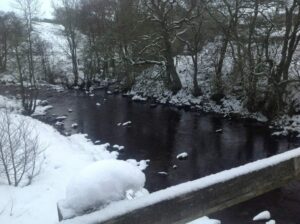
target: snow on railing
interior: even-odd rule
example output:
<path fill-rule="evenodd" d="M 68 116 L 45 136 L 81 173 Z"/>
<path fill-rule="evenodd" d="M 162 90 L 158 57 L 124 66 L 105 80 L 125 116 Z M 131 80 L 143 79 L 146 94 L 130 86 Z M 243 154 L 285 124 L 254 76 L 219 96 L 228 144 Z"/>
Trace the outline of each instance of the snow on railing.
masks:
<path fill-rule="evenodd" d="M 129 201 L 122 201 L 113 203 L 103 209 L 90 214 L 63 221 L 63 224 L 69 224 L 114 223 L 129 223 L 133 224 L 138 223 L 148 224 L 159 223 L 184 223 L 226 208 L 250 199 L 280 187 L 297 178 L 300 177 L 300 148 L 268 158 L 256 161 L 239 167 L 224 171 L 192 181 L 181 184 L 162 190 L 153 193 L 144 197 Z"/>

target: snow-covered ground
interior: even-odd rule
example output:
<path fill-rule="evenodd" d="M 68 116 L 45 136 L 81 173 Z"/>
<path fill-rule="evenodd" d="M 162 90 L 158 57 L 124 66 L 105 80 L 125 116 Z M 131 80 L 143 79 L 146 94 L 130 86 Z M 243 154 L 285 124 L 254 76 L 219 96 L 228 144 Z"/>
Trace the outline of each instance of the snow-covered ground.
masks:
<path fill-rule="evenodd" d="M 35 129 L 39 136 L 40 146 L 47 149 L 43 152 L 44 160 L 41 172 L 33 181 L 32 185 L 24 187 L 17 187 L 8 186 L 4 184 L 0 185 L 0 223 L 19 224 L 49 223 L 50 224 L 57 223 L 57 214 L 56 203 L 61 199 L 65 197 L 65 189 L 68 181 L 82 169 L 97 160 L 104 159 L 116 159 L 118 153 L 111 153 L 107 151 L 105 146 L 101 145 L 94 145 L 83 135 L 78 134 L 69 137 L 65 137 L 60 134 L 52 127 L 29 117 L 22 117 L 22 119 L 26 119 Z M 10 116 L 22 116 L 14 114 Z"/>
<path fill-rule="evenodd" d="M 22 107 L 21 100 L 19 100 L 15 98 L 8 98 L 4 96 L 0 95 L 0 109 L 8 108 L 8 109 L 13 111 L 17 113 L 21 113 L 22 111 Z M 44 115 L 45 115 L 47 110 L 51 109 L 53 107 L 50 105 L 45 105 L 41 100 L 37 100 L 37 106 L 35 111 L 33 115 L 31 116 Z"/>

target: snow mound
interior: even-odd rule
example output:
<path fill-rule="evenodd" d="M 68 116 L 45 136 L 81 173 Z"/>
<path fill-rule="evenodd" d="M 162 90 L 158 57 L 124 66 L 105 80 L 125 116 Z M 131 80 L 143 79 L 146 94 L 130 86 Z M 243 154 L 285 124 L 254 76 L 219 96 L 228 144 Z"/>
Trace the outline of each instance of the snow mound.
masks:
<path fill-rule="evenodd" d="M 135 166 L 127 162 L 118 160 L 104 160 L 102 161 L 98 161 L 84 169 L 70 181 L 66 189 L 66 199 L 61 202 L 61 206 L 69 212 L 73 212 L 76 215 L 80 215 L 86 212 L 94 210 L 105 206 L 114 201 L 117 201 L 125 199 L 128 191 L 130 191 L 134 194 L 142 190 L 145 183 L 145 176 L 143 172 Z"/>
<path fill-rule="evenodd" d="M 269 211 L 264 211 L 256 215 L 253 219 L 253 221 L 268 220 L 271 218 L 271 215 Z"/>

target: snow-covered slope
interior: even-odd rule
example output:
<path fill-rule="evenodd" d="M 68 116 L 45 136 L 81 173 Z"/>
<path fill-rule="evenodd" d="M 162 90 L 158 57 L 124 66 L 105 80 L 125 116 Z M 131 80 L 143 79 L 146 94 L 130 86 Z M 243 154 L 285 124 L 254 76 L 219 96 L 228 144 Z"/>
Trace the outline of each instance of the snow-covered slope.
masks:
<path fill-rule="evenodd" d="M 106 149 L 106 145 L 94 145 L 86 139 L 84 135 L 77 135 L 69 137 L 65 137 L 59 134 L 55 129 L 50 126 L 28 117 L 22 117 L 22 119 L 27 119 L 39 134 L 40 145 L 47 150 L 44 151 L 44 162 L 41 172 L 33 181 L 32 185 L 20 188 L 11 187 L 0 183 L 0 223 L 19 224 L 38 224 L 42 223 L 47 224 L 52 224 L 58 222 L 56 205 L 57 201 L 65 197 L 65 189 L 67 184 L 71 177 L 75 175 L 82 169 L 96 160 L 103 159 L 115 159 L 118 153 L 109 153 Z M 20 117 L 21 115 L 14 115 L 13 116 Z"/>

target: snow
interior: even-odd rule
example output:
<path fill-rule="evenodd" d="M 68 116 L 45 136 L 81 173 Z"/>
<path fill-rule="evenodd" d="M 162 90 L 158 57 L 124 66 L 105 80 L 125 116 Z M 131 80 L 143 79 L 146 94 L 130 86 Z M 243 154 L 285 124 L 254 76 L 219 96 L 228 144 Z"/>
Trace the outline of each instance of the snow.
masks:
<path fill-rule="evenodd" d="M 276 224 L 276 221 L 274 220 L 269 220 L 271 221 L 268 221 L 264 224 Z"/>
<path fill-rule="evenodd" d="M 56 117 L 57 122 L 58 121 L 62 121 L 66 119 L 68 117 L 64 116 L 58 116 L 60 117 Z"/>
<path fill-rule="evenodd" d="M 188 157 L 188 153 L 186 152 L 184 152 L 179 154 L 175 157 L 180 160 L 187 159 Z"/>
<path fill-rule="evenodd" d="M 98 106 L 100 106 L 102 105 L 98 102 L 97 101 L 96 106 L 100 107 Z"/>
<path fill-rule="evenodd" d="M 269 220 L 271 217 L 271 215 L 269 211 L 264 211 L 256 215 L 253 219 L 253 221 L 254 221 Z"/>
<path fill-rule="evenodd" d="M 22 110 L 22 107 L 21 100 L 14 98 L 10 98 L 0 95 L 0 109 L 6 108 L 15 112 L 19 112 L 19 114 Z M 50 105 L 46 105 L 42 103 L 40 103 L 44 101 L 37 100 L 37 104 L 35 112 L 31 115 L 34 116 L 41 115 L 45 115 L 47 110 L 54 108 Z"/>
<path fill-rule="evenodd" d="M 53 106 L 51 105 L 48 105 L 44 106 L 37 106 L 34 113 L 33 112 L 32 116 L 45 115 L 47 114 L 45 113 L 49 110 L 53 108 Z"/>
<path fill-rule="evenodd" d="M 137 167 L 141 170 L 145 170 L 149 165 L 150 160 L 142 160 L 138 162 L 137 160 L 133 159 L 130 159 L 126 160 L 127 162 L 132 164 L 133 165 Z"/>
<path fill-rule="evenodd" d="M 55 126 L 58 126 L 59 127 L 64 125 L 64 122 L 57 121 L 55 124 Z"/>
<path fill-rule="evenodd" d="M 157 173 L 160 175 L 167 176 L 169 174 L 167 172 L 163 171 Z"/>
<path fill-rule="evenodd" d="M 289 116 L 287 115 L 283 115 L 278 119 L 272 122 L 272 126 L 276 128 L 277 129 L 281 129 L 278 131 L 276 131 L 271 134 L 274 136 L 287 136 L 291 134 L 294 135 L 298 135 L 299 138 L 300 136 L 300 115 Z"/>
<path fill-rule="evenodd" d="M 65 189 L 71 177 L 75 175 L 82 169 L 100 159 L 115 159 L 117 154 L 108 152 L 106 145 L 94 145 L 86 139 L 86 136 L 79 134 L 68 137 L 63 136 L 52 127 L 36 120 L 30 117 L 12 114 L 11 116 L 16 116 L 26 120 L 34 127 L 39 136 L 39 141 L 42 148 L 45 148 L 44 155 L 44 162 L 41 172 L 33 181 L 32 185 L 21 188 L 17 188 L 5 185 L 0 185 L 0 209 L 1 213 L 0 218 L 0 223 L 19 224 L 52 224 L 57 223 L 57 212 L 56 205 L 57 201 L 63 198 Z"/>
<path fill-rule="evenodd" d="M 137 95 L 136 95 L 132 97 L 132 100 L 135 101 L 146 101 L 147 99 L 147 98 Z"/>
<path fill-rule="evenodd" d="M 70 215 L 71 210 L 76 215 L 80 215 L 87 211 L 101 208 L 112 202 L 125 199 L 126 197 L 126 192 L 131 191 L 131 195 L 135 195 L 135 193 L 140 191 L 143 189 L 145 182 L 145 175 L 135 166 L 127 162 L 118 160 L 102 160 L 92 164 L 83 170 L 73 178 L 71 180 L 67 186 L 66 191 L 66 199 L 60 202 L 63 209 L 67 209 Z"/>
<path fill-rule="evenodd" d="M 120 151 L 124 149 L 126 147 L 115 144 L 114 146 L 113 144 L 113 148 L 114 148 Z"/>

